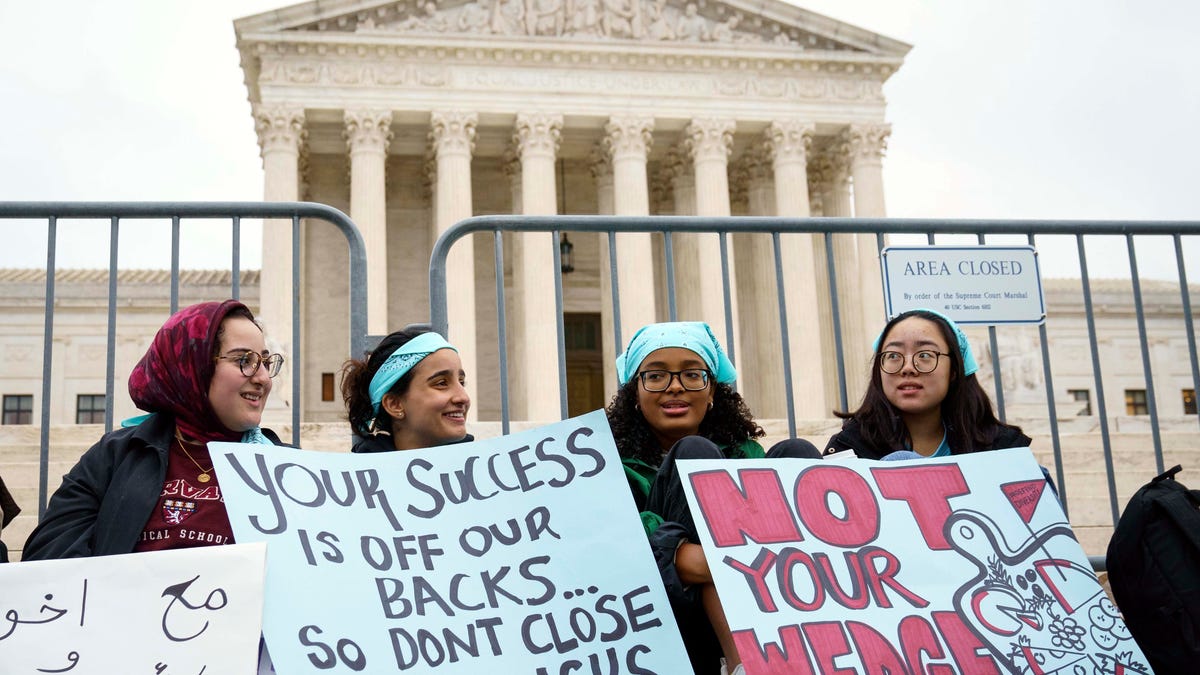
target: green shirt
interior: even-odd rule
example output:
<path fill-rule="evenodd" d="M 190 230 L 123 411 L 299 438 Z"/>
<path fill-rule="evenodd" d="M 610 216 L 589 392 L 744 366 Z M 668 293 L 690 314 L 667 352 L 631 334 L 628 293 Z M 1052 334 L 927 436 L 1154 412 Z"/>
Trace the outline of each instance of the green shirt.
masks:
<path fill-rule="evenodd" d="M 658 465 L 653 465 L 636 458 L 623 458 L 622 463 L 630 488 L 640 512 L 641 519 L 647 535 L 652 534 L 663 522 L 661 516 L 652 512 L 643 510 L 652 484 L 659 469 Z M 720 448 L 726 457 L 755 459 L 764 457 L 765 453 L 762 447 L 757 441 L 748 438 L 733 447 L 732 453 L 727 447 Z"/>

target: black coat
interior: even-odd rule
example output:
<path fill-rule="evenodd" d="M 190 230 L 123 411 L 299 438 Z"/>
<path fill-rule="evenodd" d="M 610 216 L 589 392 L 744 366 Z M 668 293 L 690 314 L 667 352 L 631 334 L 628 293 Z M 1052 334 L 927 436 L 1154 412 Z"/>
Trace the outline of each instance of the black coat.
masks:
<path fill-rule="evenodd" d="M 846 420 L 841 431 L 831 437 L 826 445 L 824 454 L 850 449 L 860 458 L 878 460 L 890 453 L 905 448 L 882 447 L 869 444 L 862 435 L 860 422 L 856 419 L 851 418 Z M 975 449 L 974 452 L 1011 448 L 1028 447 L 1033 439 L 1023 434 L 1017 427 L 1002 424 L 998 428 L 997 434 L 991 445 Z M 956 448 L 951 448 L 952 455 L 967 454 Z"/>
<path fill-rule="evenodd" d="M 362 438 L 356 441 L 351 451 L 353 453 L 367 453 L 388 452 L 397 451 L 389 434 L 380 434 L 375 436 L 370 436 Z M 475 440 L 472 435 L 468 434 L 462 439 L 445 444 L 447 445 L 471 442 Z"/>
<path fill-rule="evenodd" d="M 83 455 L 51 497 L 45 514 L 24 545 L 22 560 L 54 559 L 131 553 L 161 496 L 167 470 L 168 453 L 174 438 L 174 419 L 168 415 L 154 414 L 137 426 L 115 430 L 105 435 Z M 264 435 L 275 444 L 282 445 L 274 431 L 263 428 Z"/>

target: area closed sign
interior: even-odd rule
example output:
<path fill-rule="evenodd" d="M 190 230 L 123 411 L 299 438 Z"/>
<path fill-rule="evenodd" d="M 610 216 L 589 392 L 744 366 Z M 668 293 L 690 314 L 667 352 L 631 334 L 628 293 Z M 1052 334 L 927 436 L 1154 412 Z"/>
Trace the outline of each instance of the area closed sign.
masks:
<path fill-rule="evenodd" d="M 911 309 L 924 308 L 936 310 L 963 324 L 1041 324 L 1045 319 L 1045 306 L 1036 251 L 1032 246 L 899 246 L 885 248 L 881 254 L 885 298 L 888 316 L 892 316 Z"/>

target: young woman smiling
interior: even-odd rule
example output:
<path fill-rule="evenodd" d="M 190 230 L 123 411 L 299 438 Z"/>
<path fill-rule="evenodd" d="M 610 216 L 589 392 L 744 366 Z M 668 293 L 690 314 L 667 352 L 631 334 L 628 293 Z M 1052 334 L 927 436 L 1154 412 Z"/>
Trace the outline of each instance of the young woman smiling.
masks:
<path fill-rule="evenodd" d="M 399 331 L 390 334 L 363 360 L 351 360 L 343 369 L 342 391 L 352 429 L 360 438 L 351 451 L 358 453 L 416 449 L 474 440 L 466 431 L 466 417 L 471 402 L 465 387 L 466 376 L 456 349 L 441 336 L 432 332 Z"/>
<path fill-rule="evenodd" d="M 249 309 L 235 300 L 197 304 L 183 309 L 168 319 L 129 376 L 129 393 L 136 406 L 152 414 L 126 421 L 124 428 L 106 434 L 79 459 L 50 499 L 45 515 L 26 541 L 22 557 L 26 560 L 92 556 L 233 543 L 232 531 L 207 446 L 210 441 L 280 443 L 272 431 L 258 427 L 275 377 L 284 357 L 267 351 L 263 334 Z"/>
<path fill-rule="evenodd" d="M 1026 447 L 1032 442 L 1018 427 L 1002 423 L 995 417 L 989 397 L 979 384 L 975 375 L 978 367 L 967 337 L 951 319 L 931 310 L 917 309 L 900 314 L 887 323 L 876 345 L 869 384 L 862 405 L 851 413 L 834 412 L 844 419 L 843 429 L 828 441 L 826 453 L 850 449 L 860 458 L 879 459 L 898 451 L 910 451 L 922 456 L 936 457 L 1005 448 Z"/>
<path fill-rule="evenodd" d="M 606 411 L 633 495 L 638 507 L 693 668 L 698 675 L 742 671 L 713 582 L 674 462 L 680 459 L 763 458 L 765 454 L 756 439 L 764 435 L 740 395 L 731 388 L 737 373 L 707 324 L 699 322 L 676 322 L 647 325 L 638 331 L 616 363 L 620 387 Z M 766 457 L 820 457 L 816 449 L 806 441 L 792 438 L 773 447 Z"/>

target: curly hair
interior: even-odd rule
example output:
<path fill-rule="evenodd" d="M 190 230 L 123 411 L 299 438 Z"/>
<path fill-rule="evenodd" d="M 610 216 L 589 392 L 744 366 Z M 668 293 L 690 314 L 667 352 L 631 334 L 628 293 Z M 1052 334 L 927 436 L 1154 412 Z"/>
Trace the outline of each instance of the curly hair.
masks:
<path fill-rule="evenodd" d="M 948 390 L 940 406 L 942 420 L 946 430 L 946 441 L 956 454 L 972 452 L 990 446 L 1002 429 L 1009 428 L 1021 431 L 1019 427 L 1000 422 L 994 414 L 990 398 L 980 385 L 974 373 L 965 376 L 962 354 L 958 348 L 958 340 L 952 328 L 942 317 L 930 312 L 918 309 L 901 313 L 887 323 L 875 348 L 867 390 L 858 409 L 848 412 L 833 410 L 834 414 L 843 419 L 856 419 L 860 424 L 860 432 L 867 443 L 879 448 L 900 449 L 911 446 L 911 437 L 899 412 L 887 398 L 883 390 L 879 359 L 884 339 L 899 322 L 912 317 L 924 319 L 935 324 L 947 345 L 951 372 Z"/>
<path fill-rule="evenodd" d="M 382 410 L 376 415 L 370 397 L 370 382 L 378 370 L 395 351 L 411 340 L 428 331 L 420 330 L 400 330 L 392 333 L 383 338 L 374 350 L 366 354 L 362 360 L 352 359 L 343 364 L 341 390 L 353 433 L 360 437 L 366 437 L 373 424 L 377 431 L 392 433 L 392 417 Z M 406 373 L 391 387 L 387 393 L 401 395 L 405 394 L 415 376 L 411 370 Z"/>
<path fill-rule="evenodd" d="M 654 432 L 637 406 L 638 398 L 638 379 L 634 377 L 620 387 L 605 411 L 621 458 L 636 458 L 654 467 L 660 464 L 664 453 Z M 743 398 L 727 384 L 714 382 L 713 406 L 702 419 L 698 433 L 724 449 L 725 453 L 732 458 L 742 456 L 737 446 L 744 441 L 762 437 L 765 433 L 755 421 Z"/>

